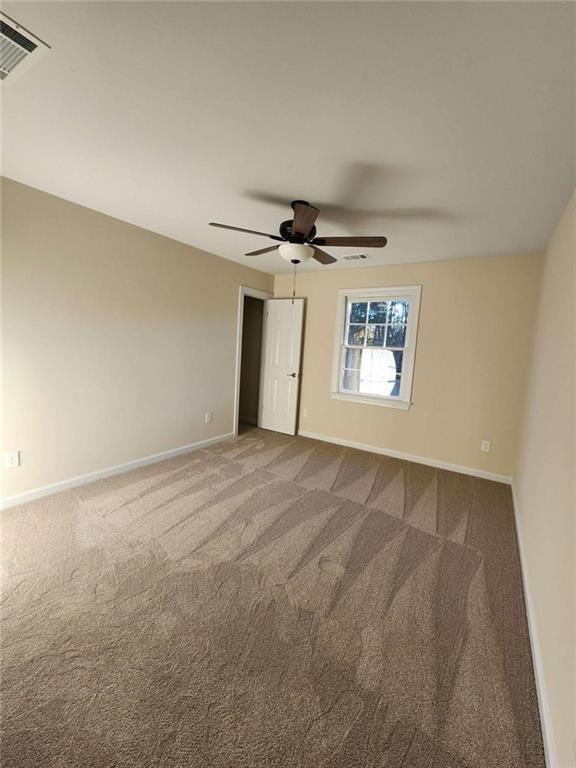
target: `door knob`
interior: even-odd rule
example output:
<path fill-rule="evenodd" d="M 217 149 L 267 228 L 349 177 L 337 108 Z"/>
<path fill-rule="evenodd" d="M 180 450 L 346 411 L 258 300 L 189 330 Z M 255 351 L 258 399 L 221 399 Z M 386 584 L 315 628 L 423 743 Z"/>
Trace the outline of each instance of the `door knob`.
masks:
<path fill-rule="evenodd" d="M 287 376 L 291 377 L 296 378 L 297 374 L 295 372 L 287 374 Z"/>

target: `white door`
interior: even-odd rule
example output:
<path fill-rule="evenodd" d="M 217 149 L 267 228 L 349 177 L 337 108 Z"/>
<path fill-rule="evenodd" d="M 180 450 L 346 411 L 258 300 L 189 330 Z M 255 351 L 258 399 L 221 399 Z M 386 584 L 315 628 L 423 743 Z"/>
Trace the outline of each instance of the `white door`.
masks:
<path fill-rule="evenodd" d="M 298 401 L 304 299 L 271 299 L 264 302 L 264 311 L 260 401 L 259 426 L 266 429 L 295 435 Z"/>

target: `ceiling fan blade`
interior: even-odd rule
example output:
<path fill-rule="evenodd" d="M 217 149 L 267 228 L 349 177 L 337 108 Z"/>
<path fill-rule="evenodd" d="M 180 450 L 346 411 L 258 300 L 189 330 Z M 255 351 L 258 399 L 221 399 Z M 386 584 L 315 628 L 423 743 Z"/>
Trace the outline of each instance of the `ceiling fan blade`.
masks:
<path fill-rule="evenodd" d="M 383 247 L 387 244 L 387 238 L 382 236 L 360 237 L 350 236 L 352 237 L 318 237 L 311 241 L 311 245 L 331 246 Z"/>
<path fill-rule="evenodd" d="M 304 237 L 308 237 L 320 212 L 318 209 L 303 201 L 294 201 L 292 205 L 294 212 L 294 217 L 292 227 L 292 231 Z"/>
<path fill-rule="evenodd" d="M 338 260 L 332 256 L 324 251 L 320 249 L 315 246 L 312 246 L 314 250 L 313 258 L 322 264 L 326 265 L 327 264 L 333 263 Z"/>
<path fill-rule="evenodd" d="M 276 195 L 263 192 L 253 191 L 246 191 L 243 196 L 256 201 L 276 205 L 285 208 L 289 203 L 290 195 Z"/>
<path fill-rule="evenodd" d="M 222 224 L 220 223 L 210 222 L 209 225 L 212 226 L 229 230 L 237 231 L 267 237 L 274 240 L 283 241 L 282 237 L 258 231 Z"/>
<path fill-rule="evenodd" d="M 259 255 L 270 252 L 276 250 L 277 250 L 278 246 L 271 246 L 273 247 L 269 247 L 257 250 L 243 254 L 246 256 L 254 256 Z"/>

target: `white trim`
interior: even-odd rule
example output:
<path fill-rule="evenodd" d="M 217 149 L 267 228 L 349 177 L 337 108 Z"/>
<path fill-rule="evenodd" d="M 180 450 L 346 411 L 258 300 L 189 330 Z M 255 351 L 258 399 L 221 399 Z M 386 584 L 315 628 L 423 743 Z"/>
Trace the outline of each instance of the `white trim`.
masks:
<path fill-rule="evenodd" d="M 417 341 L 422 285 L 410 285 L 408 286 L 392 286 L 377 288 L 339 289 L 337 293 L 337 313 L 332 370 L 331 391 L 332 398 L 372 405 L 391 407 L 406 410 L 410 408 Z M 406 345 L 404 353 L 404 363 L 401 381 L 401 392 L 399 398 L 373 395 L 356 394 L 342 390 L 341 384 L 342 355 L 344 331 L 346 324 L 346 302 L 349 297 L 353 297 L 357 300 L 363 298 L 369 299 L 378 297 L 389 298 L 406 298 L 410 300 L 410 310 L 408 319 Z"/>
<path fill-rule="evenodd" d="M 259 299 L 264 300 L 273 298 L 273 294 L 246 286 L 240 285 L 239 290 L 237 328 L 236 354 L 235 371 L 234 396 L 233 423 L 232 428 L 234 436 L 237 436 L 238 432 L 240 393 L 241 359 L 242 353 L 243 311 L 244 309 L 244 297 L 248 296 Z"/>
<path fill-rule="evenodd" d="M 507 475 L 503 475 L 465 466 L 455 464 L 427 457 L 423 457 L 412 454 L 385 448 L 312 432 L 299 430 L 298 435 L 304 437 L 370 452 L 417 463 L 428 465 L 437 468 L 460 473 L 511 485 L 513 479 Z"/>
<path fill-rule="evenodd" d="M 558 767 L 549 702 L 543 667 L 541 651 L 531 590 L 530 591 L 527 563 L 524 550 L 523 535 L 516 500 L 517 496 L 512 482 L 512 494 L 514 515 L 518 545 L 527 618 L 539 709 L 546 764 L 547 768 L 554 768 Z"/>
<path fill-rule="evenodd" d="M 151 464 L 178 456 L 234 437 L 234 433 L 228 433 L 152 455 L 63 480 L 55 483 L 43 486 L 21 493 L 5 497 L 0 500 L 0 508 L 5 509 L 35 500 L 76 487 Z"/>
<path fill-rule="evenodd" d="M 394 398 L 381 396 L 357 395 L 353 393 L 335 392 L 331 392 L 331 398 L 333 399 L 349 401 L 351 402 L 375 405 L 383 405 L 394 408 L 405 410 L 409 409 L 411 407 L 411 403 L 407 401 Z"/>

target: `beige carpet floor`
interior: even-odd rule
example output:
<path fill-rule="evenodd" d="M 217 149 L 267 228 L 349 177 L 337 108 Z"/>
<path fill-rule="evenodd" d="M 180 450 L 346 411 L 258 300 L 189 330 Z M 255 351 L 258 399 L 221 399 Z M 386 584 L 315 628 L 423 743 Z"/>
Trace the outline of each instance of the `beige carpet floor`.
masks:
<path fill-rule="evenodd" d="M 505 485 L 309 440 L 249 428 L 237 439 L 3 512 L 2 767 L 9 768 L 542 768 L 544 763 L 510 491 Z"/>

